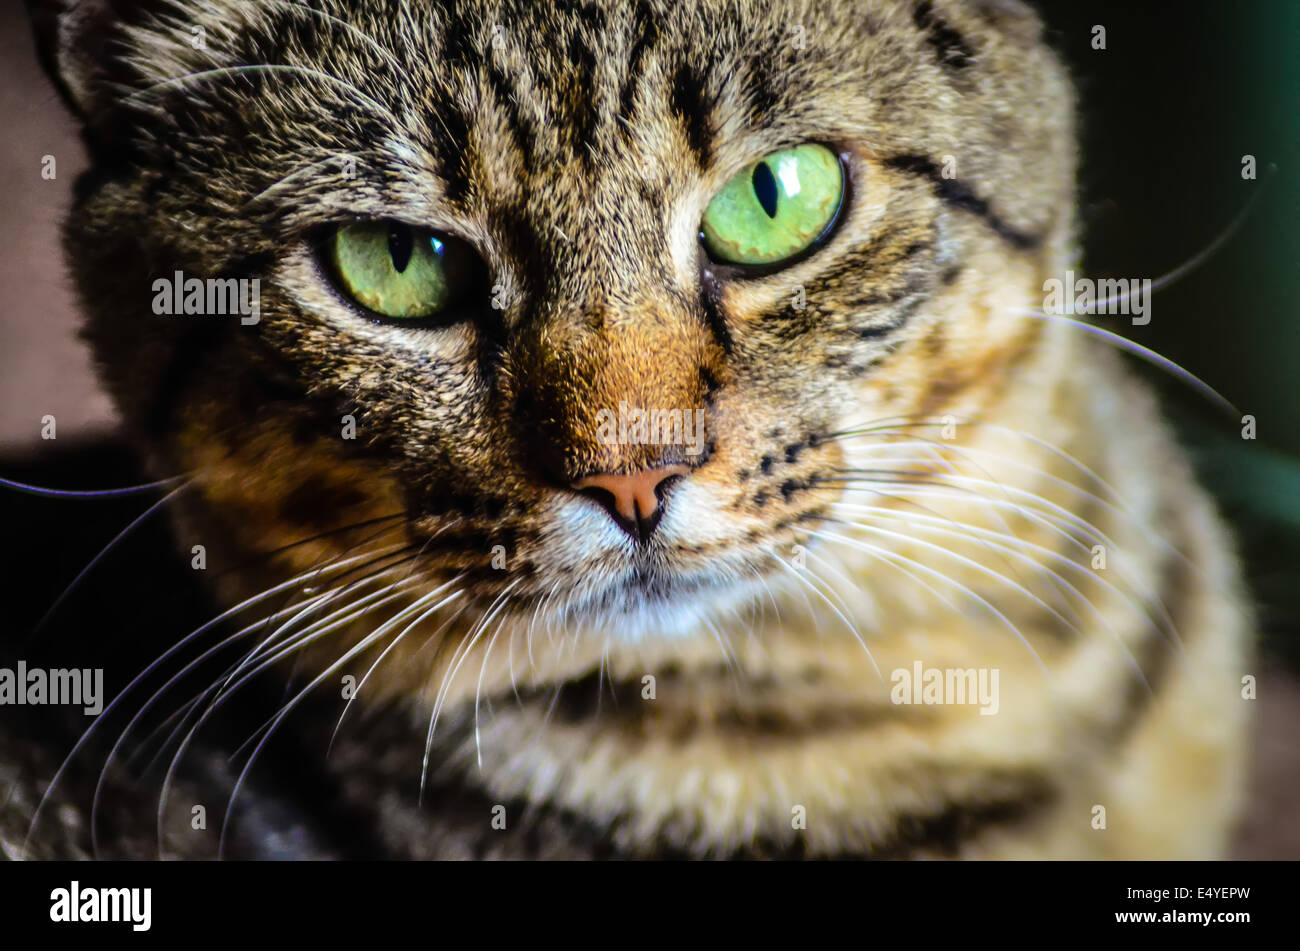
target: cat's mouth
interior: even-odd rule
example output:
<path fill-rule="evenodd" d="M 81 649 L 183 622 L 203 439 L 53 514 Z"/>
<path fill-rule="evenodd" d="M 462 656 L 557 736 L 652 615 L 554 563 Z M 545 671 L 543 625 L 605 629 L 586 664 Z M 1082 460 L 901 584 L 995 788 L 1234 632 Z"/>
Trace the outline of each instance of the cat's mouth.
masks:
<path fill-rule="evenodd" d="M 634 639 L 646 636 L 680 636 L 692 633 L 720 609 L 728 609 L 750 599 L 759 583 L 757 573 L 752 585 L 744 584 L 726 573 L 703 568 L 685 569 L 662 562 L 645 559 L 630 565 L 625 569 L 595 585 L 580 585 L 572 589 L 560 613 L 562 621 L 573 628 L 616 637 Z"/>
<path fill-rule="evenodd" d="M 677 577 L 667 572 L 654 570 L 644 567 L 636 567 L 614 587 L 621 588 L 629 597 L 636 597 L 652 603 L 666 601 L 676 597 L 683 597 L 700 591 L 707 586 L 701 579 Z"/>
<path fill-rule="evenodd" d="M 696 597 L 714 586 L 706 579 L 679 573 L 664 567 L 641 564 L 633 566 L 620 576 L 608 580 L 603 586 L 587 593 L 576 602 L 578 607 L 596 611 L 619 608 L 626 609 L 636 607 L 666 607 L 676 602 Z"/>

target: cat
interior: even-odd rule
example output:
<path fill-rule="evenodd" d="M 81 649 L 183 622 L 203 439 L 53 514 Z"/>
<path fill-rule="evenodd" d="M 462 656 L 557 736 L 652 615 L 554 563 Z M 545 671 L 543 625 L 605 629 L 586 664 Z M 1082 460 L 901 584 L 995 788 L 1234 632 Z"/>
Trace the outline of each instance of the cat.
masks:
<path fill-rule="evenodd" d="M 1230 540 L 1145 391 L 1104 343 L 1043 311 L 1045 285 L 1077 266 L 1075 93 L 1033 10 L 1019 0 L 890 0 L 516 3 L 503 0 L 40 0 L 31 5 L 40 55 L 82 127 L 91 160 L 63 234 L 99 372 L 152 474 L 165 482 L 179 550 L 230 568 L 209 581 L 232 626 L 168 632 L 160 662 L 175 666 L 226 638 L 223 669 L 165 748 L 173 763 L 204 762 L 203 719 L 240 703 L 236 688 L 253 675 L 291 684 L 260 735 L 300 734 L 331 780 L 328 807 L 277 783 L 273 756 L 169 776 L 159 842 L 124 818 L 95 854 L 197 856 L 351 855 L 362 838 L 387 857 L 1209 858 L 1224 855 L 1242 799 L 1251 623 Z M 17 839 L 33 855 L 90 854 L 88 823 L 39 802 L 32 775 Z M 218 833 L 190 822 L 191 804 L 242 797 Z M 55 782 L 50 797 L 84 811 L 87 792 Z M 150 696 L 127 691 L 128 714 Z"/>

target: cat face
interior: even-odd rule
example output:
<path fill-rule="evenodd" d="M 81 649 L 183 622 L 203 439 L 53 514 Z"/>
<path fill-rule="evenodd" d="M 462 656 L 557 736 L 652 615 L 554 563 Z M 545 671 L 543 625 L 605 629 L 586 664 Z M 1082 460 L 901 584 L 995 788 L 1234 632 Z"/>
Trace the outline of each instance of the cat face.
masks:
<path fill-rule="evenodd" d="M 335 560 L 391 551 L 420 591 L 452 580 L 464 603 L 637 634 L 687 632 L 715 611 L 754 597 L 840 494 L 845 430 L 883 418 L 933 416 L 960 400 L 992 400 L 1037 328 L 998 318 L 1008 303 L 1036 297 L 1041 263 L 1068 241 L 1073 152 L 1063 71 L 1039 47 L 1037 21 L 1016 2 L 650 3 L 539 4 L 338 0 L 321 3 L 47 3 L 36 25 L 65 93 L 85 122 L 93 163 L 67 227 L 66 245 L 88 316 L 87 333 L 118 406 L 161 472 L 191 474 L 182 544 L 205 542 L 217 564 L 260 554 L 278 578 Z M 814 181 L 816 170 L 831 186 L 775 262 L 731 261 L 700 235 L 715 199 L 731 188 L 758 224 Z M 156 313 L 159 290 L 186 279 L 257 281 L 258 319 Z M 822 165 L 779 181 L 777 158 L 804 149 Z M 406 315 L 379 313 L 399 298 Z M 744 233 L 751 248 L 772 237 Z"/>

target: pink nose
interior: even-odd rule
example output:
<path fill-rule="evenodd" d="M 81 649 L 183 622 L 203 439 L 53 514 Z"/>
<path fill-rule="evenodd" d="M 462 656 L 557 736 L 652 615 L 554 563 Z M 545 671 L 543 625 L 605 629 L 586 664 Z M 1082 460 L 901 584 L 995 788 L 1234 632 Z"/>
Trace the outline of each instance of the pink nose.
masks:
<path fill-rule="evenodd" d="M 645 470 L 629 475 L 605 473 L 588 476 L 571 483 L 574 489 L 599 499 L 621 527 L 635 538 L 645 541 L 649 539 L 660 521 L 663 506 L 661 501 L 662 489 L 666 481 L 676 476 L 686 476 L 690 470 L 686 465 L 671 465 Z"/>

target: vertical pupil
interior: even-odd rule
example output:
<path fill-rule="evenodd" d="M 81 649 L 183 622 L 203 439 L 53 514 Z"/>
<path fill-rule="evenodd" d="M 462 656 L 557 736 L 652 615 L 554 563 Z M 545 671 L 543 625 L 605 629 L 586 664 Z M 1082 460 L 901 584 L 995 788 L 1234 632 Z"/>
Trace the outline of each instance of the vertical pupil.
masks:
<path fill-rule="evenodd" d="M 409 262 L 413 247 L 413 240 L 410 227 L 396 223 L 389 226 L 388 235 L 388 247 L 393 266 L 398 273 L 403 273 Z"/>
<path fill-rule="evenodd" d="M 766 162 L 760 162 L 755 166 L 752 176 L 753 189 L 760 204 L 769 218 L 775 218 L 777 211 L 777 201 L 778 195 L 775 177 Z"/>

